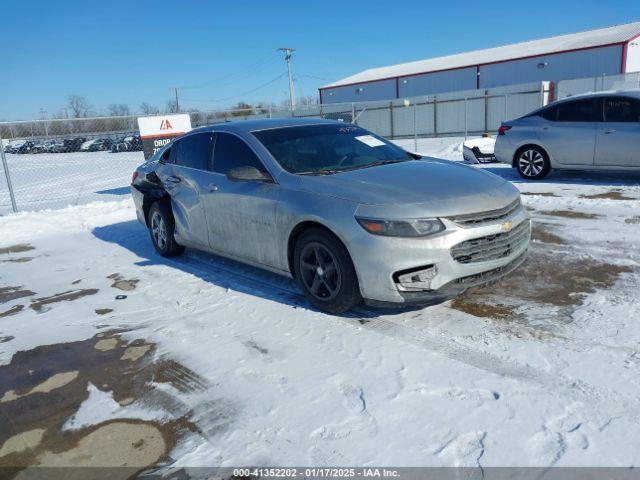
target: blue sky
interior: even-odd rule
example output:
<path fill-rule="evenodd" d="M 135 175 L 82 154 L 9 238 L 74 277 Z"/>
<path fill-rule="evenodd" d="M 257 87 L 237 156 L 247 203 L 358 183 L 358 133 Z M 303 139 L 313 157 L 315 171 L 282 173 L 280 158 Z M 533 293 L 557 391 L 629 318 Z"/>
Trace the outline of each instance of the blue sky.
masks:
<path fill-rule="evenodd" d="M 639 0 L 548 2 L 462 2 L 325 0 L 321 2 L 289 1 L 201 1 L 153 0 L 68 1 L 0 0 L 1 32 L 0 119 L 22 119 L 38 117 L 42 108 L 52 117 L 65 105 L 69 94 L 85 95 L 95 113 L 104 112 L 110 103 L 125 103 L 135 112 L 143 101 L 161 107 L 172 97 L 171 86 L 180 86 L 181 107 L 206 109 L 227 107 L 240 100 L 280 102 L 287 97 L 288 88 L 285 73 L 285 63 L 277 47 L 295 47 L 293 66 L 298 95 L 317 95 L 318 86 L 368 68 L 639 20 L 640 4 Z"/>

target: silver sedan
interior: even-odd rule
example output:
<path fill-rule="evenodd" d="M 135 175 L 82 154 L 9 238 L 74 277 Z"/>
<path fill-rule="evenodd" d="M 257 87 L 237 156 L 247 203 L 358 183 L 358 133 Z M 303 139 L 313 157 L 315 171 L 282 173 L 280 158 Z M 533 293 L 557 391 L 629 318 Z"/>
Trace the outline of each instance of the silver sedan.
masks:
<path fill-rule="evenodd" d="M 512 271 L 523 261 L 530 239 L 530 221 L 520 202 L 519 191 L 506 180 L 481 170 L 443 160 L 422 159 L 357 126 L 334 121 L 284 119 L 228 123 L 196 129 L 167 145 L 133 174 L 132 191 L 139 219 L 149 228 L 154 248 L 163 256 L 178 255 L 187 247 L 209 251 L 295 278 L 311 304 L 333 314 L 346 311 L 364 299 L 369 305 L 429 305 L 455 296 L 470 287 L 496 279 Z"/>
<path fill-rule="evenodd" d="M 552 169 L 589 170 L 615 169 L 620 170 L 640 171 L 640 90 L 632 91 L 604 92 L 573 97 L 552 103 L 521 118 L 503 123 L 499 130 L 495 146 L 495 156 L 499 161 L 512 165 L 525 179 L 538 180 L 544 178 Z"/>

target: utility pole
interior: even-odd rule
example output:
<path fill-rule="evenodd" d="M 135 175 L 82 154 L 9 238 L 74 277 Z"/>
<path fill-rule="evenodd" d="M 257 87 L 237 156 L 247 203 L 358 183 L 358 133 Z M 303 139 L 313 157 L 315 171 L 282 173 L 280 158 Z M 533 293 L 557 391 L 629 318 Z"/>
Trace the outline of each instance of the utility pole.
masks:
<path fill-rule="evenodd" d="M 292 76 L 291 61 L 292 53 L 295 49 L 284 47 L 281 48 L 278 48 L 279 51 L 283 51 L 285 54 L 285 60 L 287 64 L 290 95 L 290 106 L 292 113 L 296 108 L 294 87 Z"/>
<path fill-rule="evenodd" d="M 173 88 L 175 94 L 176 112 L 179 113 L 180 111 L 178 93 L 178 88 L 180 87 L 173 87 Z"/>

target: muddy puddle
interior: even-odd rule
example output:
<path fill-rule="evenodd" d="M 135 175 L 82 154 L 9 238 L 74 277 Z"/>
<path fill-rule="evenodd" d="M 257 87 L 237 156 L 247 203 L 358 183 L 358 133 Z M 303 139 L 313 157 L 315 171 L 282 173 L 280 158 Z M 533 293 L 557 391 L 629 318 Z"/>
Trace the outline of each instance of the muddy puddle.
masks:
<path fill-rule="evenodd" d="M 635 200 L 635 198 L 626 196 L 620 191 L 611 191 L 597 194 L 585 195 L 580 195 L 580 198 L 589 199 L 598 199 L 621 200 Z"/>
<path fill-rule="evenodd" d="M 8 286 L 6 287 L 0 287 L 0 303 L 5 303 L 13 300 L 32 296 L 36 293 L 21 286 Z"/>
<path fill-rule="evenodd" d="M 123 278 L 119 273 L 115 273 L 108 276 L 107 278 L 114 281 L 112 282 L 111 287 L 124 291 L 131 291 L 135 289 L 137 284 L 140 281 L 137 279 L 127 279 Z"/>
<path fill-rule="evenodd" d="M 46 312 L 51 304 L 67 301 L 73 301 L 83 297 L 96 294 L 99 289 L 78 289 L 76 290 L 71 290 L 55 294 L 48 297 L 37 298 L 32 301 L 30 308 L 39 313 Z"/>
<path fill-rule="evenodd" d="M 508 330 L 517 330 L 536 337 L 546 337 L 557 327 L 571 321 L 571 315 L 576 308 L 581 305 L 587 295 L 599 290 L 609 290 L 623 274 L 633 271 L 630 267 L 601 262 L 588 257 L 567 254 L 564 250 L 550 251 L 546 244 L 533 242 L 531 247 L 529 257 L 521 267 L 506 277 L 488 286 L 472 289 L 452 301 L 452 307 L 475 316 L 493 319 Z M 547 306 L 545 314 L 536 320 L 535 310 L 539 306 Z M 547 240 L 544 236 L 550 234 L 539 232 L 535 234 Z"/>
<path fill-rule="evenodd" d="M 600 215 L 589 213 L 582 212 L 571 210 L 551 210 L 549 211 L 541 211 L 538 212 L 544 215 L 560 217 L 564 218 L 581 219 L 595 219 L 600 217 Z"/>
<path fill-rule="evenodd" d="M 521 195 L 526 196 L 533 196 L 552 197 L 557 197 L 559 196 L 552 192 L 521 192 Z"/>
<path fill-rule="evenodd" d="M 23 253 L 29 251 L 34 250 L 35 248 L 28 244 L 16 244 L 16 245 L 5 247 L 0 248 L 0 255 L 8 254 L 13 253 Z"/>
<path fill-rule="evenodd" d="M 555 233 L 553 227 L 548 224 L 543 223 L 539 222 L 534 222 L 532 225 L 532 240 L 535 242 L 539 242 L 547 244 L 556 245 L 564 245 L 568 242 Z"/>
<path fill-rule="evenodd" d="M 169 452 L 179 439 L 191 432 L 198 431 L 185 405 L 152 385 L 166 382 L 179 391 L 190 391 L 195 388 L 204 389 L 207 385 L 203 379 L 178 363 L 166 361 L 153 362 L 155 346 L 140 339 L 126 344 L 117 332 L 108 332 L 84 341 L 41 346 L 31 350 L 16 353 L 8 365 L 0 366 L 0 421 L 4 427 L 0 431 L 0 469 L 17 468 L 36 465 L 40 467 L 67 466 L 84 466 L 99 467 L 126 466 L 134 469 L 111 472 L 118 478 L 127 478 L 137 471 L 153 465 L 172 463 Z M 111 418 L 93 425 L 62 429 L 79 411 L 80 406 L 89 396 L 89 385 L 103 392 L 109 392 L 115 402 L 123 407 L 136 403 L 136 407 L 168 412 L 162 422 L 125 418 Z"/>

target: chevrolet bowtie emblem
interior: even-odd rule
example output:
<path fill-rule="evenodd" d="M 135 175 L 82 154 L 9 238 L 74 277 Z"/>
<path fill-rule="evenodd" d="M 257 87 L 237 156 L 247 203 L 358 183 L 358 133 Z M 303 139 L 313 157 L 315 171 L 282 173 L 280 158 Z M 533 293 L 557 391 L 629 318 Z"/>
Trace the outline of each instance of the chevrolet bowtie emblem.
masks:
<path fill-rule="evenodd" d="M 512 226 L 512 222 L 511 221 L 507 221 L 507 222 L 502 223 L 501 227 L 504 232 L 505 230 L 505 232 L 510 230 Z"/>

